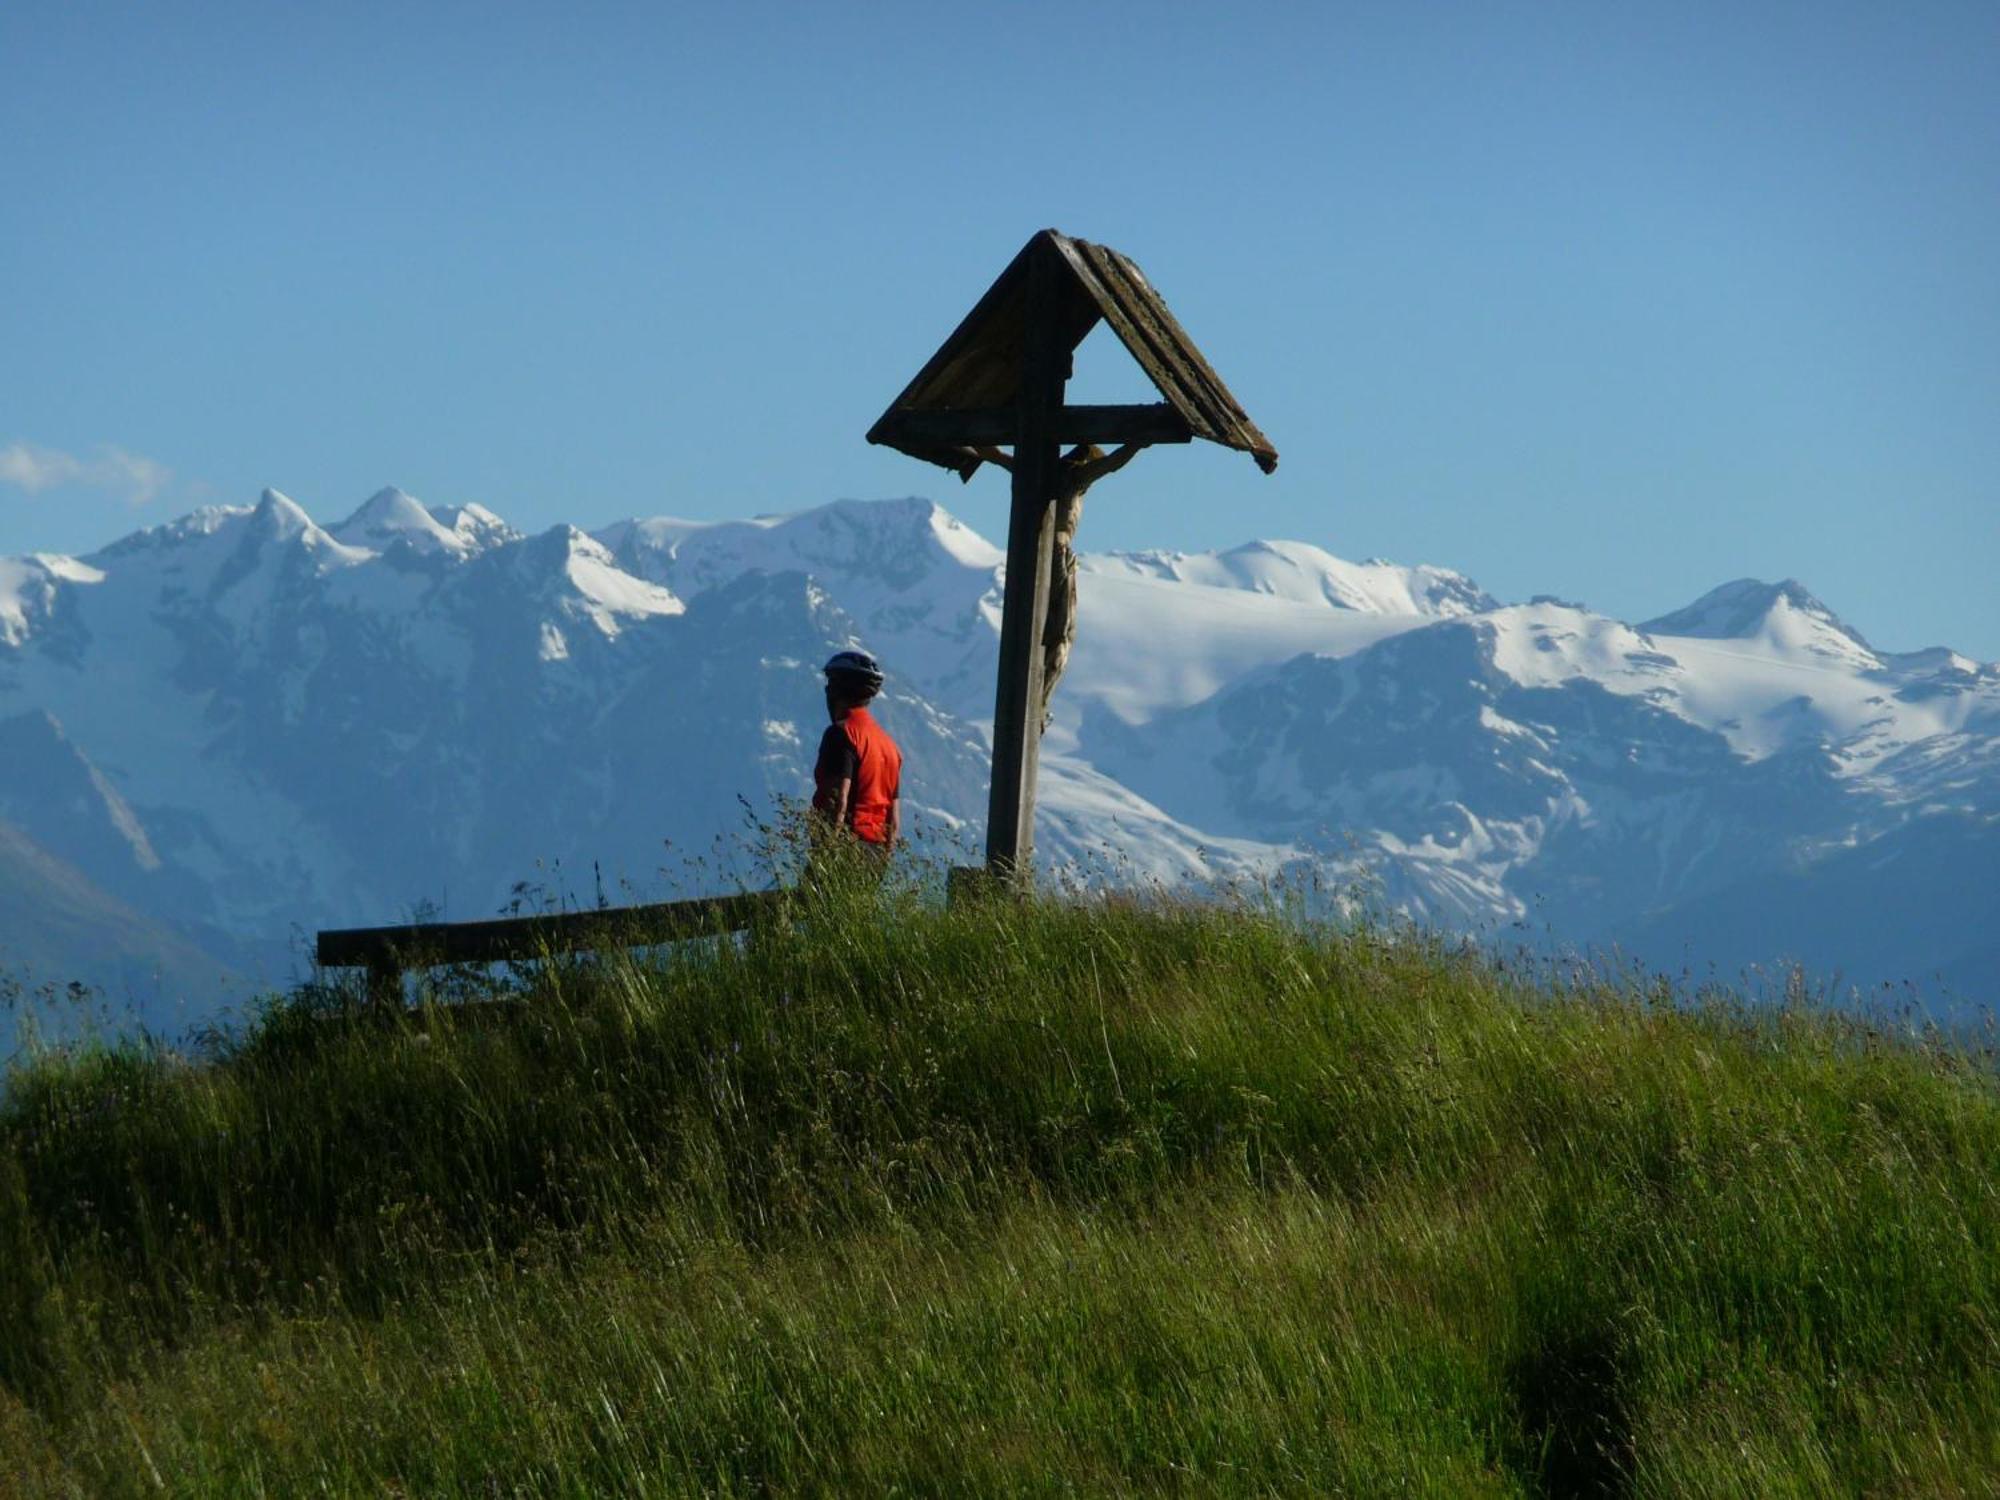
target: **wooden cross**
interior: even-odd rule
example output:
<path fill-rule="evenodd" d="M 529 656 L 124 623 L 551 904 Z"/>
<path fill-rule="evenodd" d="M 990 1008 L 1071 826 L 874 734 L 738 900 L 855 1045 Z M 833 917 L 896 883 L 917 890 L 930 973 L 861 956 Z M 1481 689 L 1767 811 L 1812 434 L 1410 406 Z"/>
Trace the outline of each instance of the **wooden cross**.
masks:
<path fill-rule="evenodd" d="M 1044 229 L 1030 240 L 866 437 L 969 478 L 983 463 L 1002 461 L 1001 448 L 1011 446 L 1012 493 L 994 723 L 986 866 L 996 876 L 1023 884 L 1031 878 L 1033 812 L 1044 699 L 1043 633 L 1056 559 L 1056 506 L 1066 480 L 1063 445 L 1115 445 L 1124 450 L 1199 438 L 1250 453 L 1266 474 L 1276 468 L 1277 452 L 1242 409 L 1133 262 L 1110 248 Z M 1107 322 L 1164 399 L 1156 405 L 1070 406 L 1063 402 L 1074 350 L 1101 319 Z"/>

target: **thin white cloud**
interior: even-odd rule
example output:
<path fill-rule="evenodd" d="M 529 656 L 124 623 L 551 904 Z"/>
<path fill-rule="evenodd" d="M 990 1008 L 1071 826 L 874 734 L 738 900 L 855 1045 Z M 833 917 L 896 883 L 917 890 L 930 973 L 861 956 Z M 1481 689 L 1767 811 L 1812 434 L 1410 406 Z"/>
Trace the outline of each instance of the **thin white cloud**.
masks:
<path fill-rule="evenodd" d="M 106 444 L 94 456 L 86 459 L 21 440 L 0 448 L 0 483 L 34 494 L 61 487 L 86 487 L 116 493 L 133 506 L 143 505 L 155 498 L 172 480 L 171 470 L 157 461 Z"/>
<path fill-rule="evenodd" d="M 74 482 L 81 476 L 82 464 L 71 455 L 17 441 L 0 451 L 0 481 L 34 493 L 63 484 Z"/>

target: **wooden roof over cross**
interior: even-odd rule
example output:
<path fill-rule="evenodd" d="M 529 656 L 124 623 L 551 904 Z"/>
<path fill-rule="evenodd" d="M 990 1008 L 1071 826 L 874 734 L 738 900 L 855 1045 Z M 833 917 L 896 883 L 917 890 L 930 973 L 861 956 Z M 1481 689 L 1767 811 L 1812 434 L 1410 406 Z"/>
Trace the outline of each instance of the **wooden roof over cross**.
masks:
<path fill-rule="evenodd" d="M 1102 321 L 1108 324 L 1164 399 L 1159 405 L 1063 406 L 1056 416 L 1055 440 L 1064 443 L 1180 443 L 1197 437 L 1249 453 L 1266 474 L 1275 469 L 1278 453 L 1241 407 L 1134 262 L 1116 250 L 1046 229 L 1035 234 L 867 435 L 867 439 L 970 477 L 982 462 L 974 447 L 1012 445 L 1017 435 L 1018 405 L 1028 330 L 1029 286 L 1039 260 L 1053 328 L 1047 333 L 1067 355 Z"/>

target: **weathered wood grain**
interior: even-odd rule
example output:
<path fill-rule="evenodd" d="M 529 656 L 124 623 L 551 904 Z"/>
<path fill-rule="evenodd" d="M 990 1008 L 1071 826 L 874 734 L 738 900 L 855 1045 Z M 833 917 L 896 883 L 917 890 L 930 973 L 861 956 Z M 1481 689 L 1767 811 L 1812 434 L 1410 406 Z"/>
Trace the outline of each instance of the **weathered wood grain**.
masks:
<path fill-rule="evenodd" d="M 1116 446 L 1131 443 L 1148 445 L 1188 443 L 1194 435 L 1185 418 L 1169 403 L 1125 405 L 1063 405 L 1054 419 L 1054 438 L 1060 444 L 1090 444 Z M 957 410 L 917 410 L 891 413 L 883 419 L 880 429 L 898 443 L 944 447 L 1010 446 L 1017 441 L 1018 406 Z"/>
<path fill-rule="evenodd" d="M 1042 657 L 1040 634 L 1047 608 L 1055 496 L 1059 479 L 1060 445 L 1054 433 L 1070 364 L 1056 321 L 1045 313 L 1057 293 L 1057 264 L 1051 257 L 1032 258 L 1027 269 L 1027 337 L 1022 352 L 1007 559 L 996 692 L 987 845 L 987 865 L 1004 879 L 1025 882 L 1032 874 L 1033 817 L 1040 736 Z"/>
<path fill-rule="evenodd" d="M 1042 320 L 1066 354 L 1074 350 L 1100 320 L 1106 321 L 1192 435 L 1249 453 L 1266 473 L 1275 468 L 1278 456 L 1134 262 L 1117 251 L 1048 229 L 1034 235 L 868 433 L 869 442 L 882 443 L 968 477 L 978 466 L 967 462 L 967 446 L 1006 444 L 1012 440 L 1008 429 L 982 425 L 975 435 L 962 438 L 946 417 L 997 411 L 1019 404 L 1018 384 L 1032 321 Z M 1057 436 L 1067 442 L 1186 441 L 1185 437 L 1137 437 L 1118 431 L 1082 430 Z M 1028 286 L 1034 268 L 1052 262 L 1059 268 L 1030 316 Z M 941 428 L 926 426 L 929 415 L 945 422 Z"/>
<path fill-rule="evenodd" d="M 792 893 L 776 890 L 666 903 L 458 923 L 426 923 L 319 931 L 316 944 L 317 963 L 326 968 L 365 967 L 377 983 L 406 969 L 437 964 L 530 960 L 551 954 L 648 945 L 737 930 L 774 915 Z"/>

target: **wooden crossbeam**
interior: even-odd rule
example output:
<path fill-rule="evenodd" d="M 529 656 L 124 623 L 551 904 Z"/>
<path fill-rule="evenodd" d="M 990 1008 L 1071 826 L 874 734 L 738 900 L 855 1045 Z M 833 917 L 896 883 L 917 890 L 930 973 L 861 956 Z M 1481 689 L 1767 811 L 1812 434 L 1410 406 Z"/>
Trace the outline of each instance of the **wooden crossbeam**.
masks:
<path fill-rule="evenodd" d="M 1190 442 L 1193 434 L 1185 418 L 1166 403 L 1130 405 L 1066 405 L 1053 414 L 1053 439 L 1060 444 L 1173 444 Z M 902 409 L 887 416 L 871 436 L 876 440 L 926 447 L 1011 446 L 1018 441 L 1020 418 L 1018 407 L 948 410 Z"/>
<path fill-rule="evenodd" d="M 774 915 L 793 892 L 776 890 L 666 903 L 457 923 L 417 923 L 383 927 L 323 930 L 317 934 L 316 958 L 326 968 L 365 967 L 370 971 L 370 988 L 379 996 L 391 989 L 399 995 L 402 971 L 437 964 L 533 960 L 548 954 L 650 945 L 742 929 Z"/>

